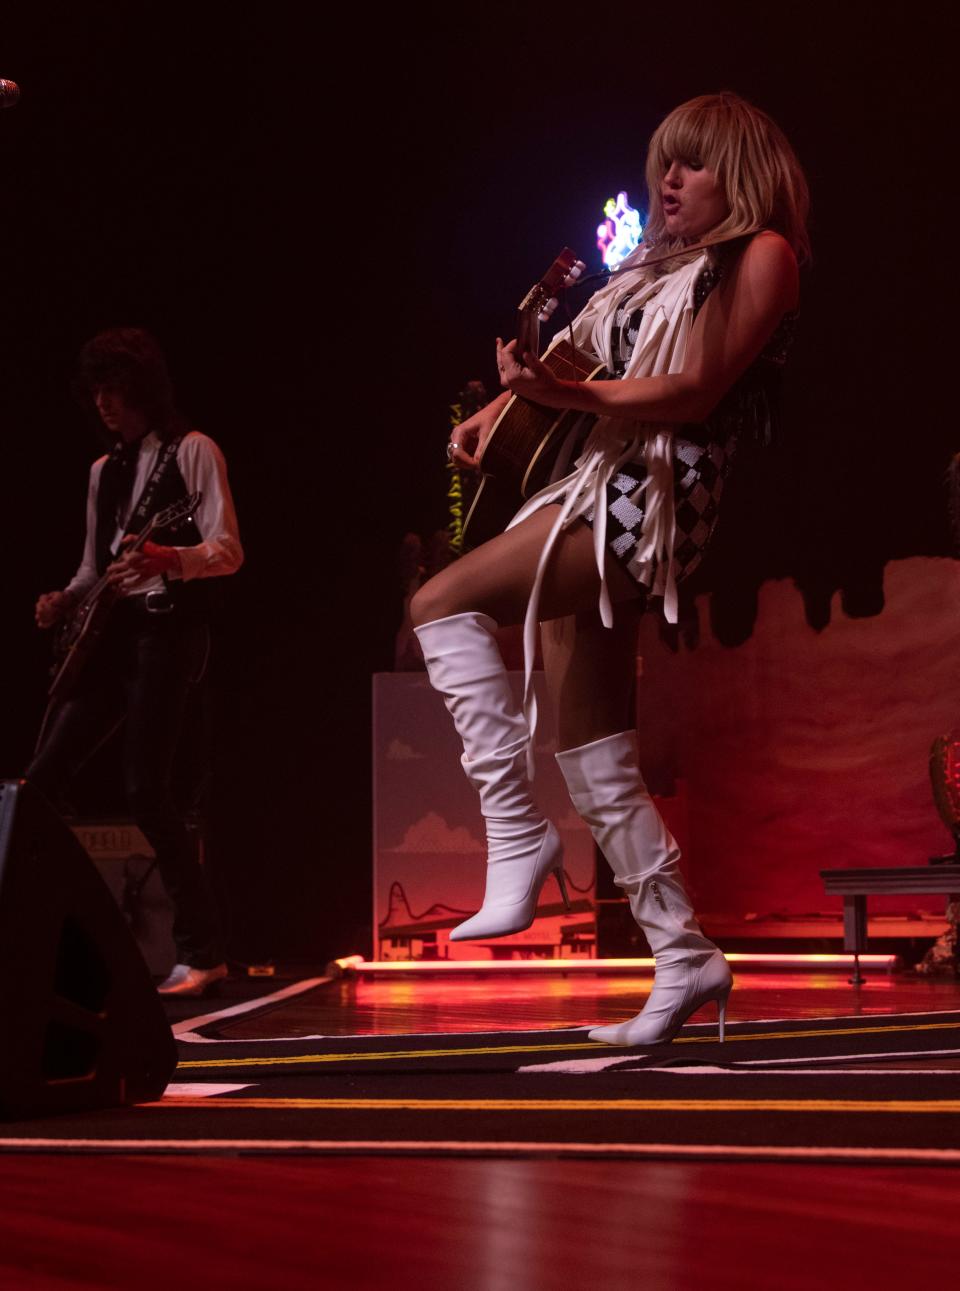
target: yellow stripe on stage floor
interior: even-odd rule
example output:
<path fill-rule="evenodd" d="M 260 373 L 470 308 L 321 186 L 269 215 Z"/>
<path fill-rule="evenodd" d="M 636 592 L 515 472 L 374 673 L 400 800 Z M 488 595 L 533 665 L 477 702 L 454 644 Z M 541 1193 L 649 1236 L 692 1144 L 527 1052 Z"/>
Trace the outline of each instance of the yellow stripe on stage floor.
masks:
<path fill-rule="evenodd" d="M 158 1102 L 140 1105 L 167 1109 L 198 1108 L 246 1110 L 250 1109 L 357 1110 L 573 1112 L 603 1111 L 608 1112 L 756 1112 L 861 1112 L 913 1114 L 918 1113 L 960 1114 L 960 1099 L 934 1100 L 897 1099 L 885 1100 L 819 1099 L 641 1099 L 553 1099 L 329 1098 L 203 1098 L 171 1096 Z"/>
<path fill-rule="evenodd" d="M 619 1049 L 629 1052 L 631 1047 L 608 1045 L 592 1041 L 565 1044 L 513 1045 L 449 1048 L 432 1048 L 367 1052 L 194 1060 L 179 1062 L 177 1070 L 195 1070 L 207 1068 L 236 1068 L 298 1064 L 390 1061 L 414 1058 L 503 1055 L 525 1053 L 561 1054 L 573 1051 L 591 1051 L 598 1056 Z M 883 1034 L 953 1029 L 960 1029 L 960 1022 L 939 1022 L 921 1024 L 819 1029 L 752 1033 L 727 1033 L 725 1043 L 754 1040 L 799 1039 L 814 1037 Z M 674 1045 L 718 1043 L 717 1036 L 681 1036 L 672 1041 Z"/>

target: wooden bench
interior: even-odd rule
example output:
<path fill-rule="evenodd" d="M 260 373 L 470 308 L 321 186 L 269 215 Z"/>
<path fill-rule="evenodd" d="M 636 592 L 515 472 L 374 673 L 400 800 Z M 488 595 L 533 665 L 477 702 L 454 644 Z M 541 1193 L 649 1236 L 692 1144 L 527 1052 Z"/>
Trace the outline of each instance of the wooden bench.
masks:
<path fill-rule="evenodd" d="M 854 976 L 850 979 L 853 984 L 862 983 L 858 956 L 865 952 L 867 944 L 867 896 L 879 894 L 923 894 L 946 895 L 960 891 L 960 863 L 937 863 L 910 867 L 856 868 L 820 871 L 826 893 L 843 896 L 844 949 L 854 955 Z"/>

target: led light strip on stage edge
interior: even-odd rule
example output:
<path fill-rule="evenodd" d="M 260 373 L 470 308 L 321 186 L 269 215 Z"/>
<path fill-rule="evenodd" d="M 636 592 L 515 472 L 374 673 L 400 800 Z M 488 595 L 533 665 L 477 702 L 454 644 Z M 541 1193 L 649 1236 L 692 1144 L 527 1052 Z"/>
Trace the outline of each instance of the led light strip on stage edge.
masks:
<path fill-rule="evenodd" d="M 329 977 L 390 975 L 439 976 L 460 973 L 495 975 L 528 973 L 633 974 L 652 972 L 655 966 L 653 958 L 464 960 L 368 961 L 358 954 L 337 959 L 327 966 L 326 973 Z M 855 961 L 854 955 L 823 953 L 797 954 L 734 952 L 725 956 L 730 964 L 744 968 L 819 970 L 853 970 Z M 896 965 L 897 956 L 890 954 L 861 954 L 859 958 L 860 967 L 891 972 Z"/>

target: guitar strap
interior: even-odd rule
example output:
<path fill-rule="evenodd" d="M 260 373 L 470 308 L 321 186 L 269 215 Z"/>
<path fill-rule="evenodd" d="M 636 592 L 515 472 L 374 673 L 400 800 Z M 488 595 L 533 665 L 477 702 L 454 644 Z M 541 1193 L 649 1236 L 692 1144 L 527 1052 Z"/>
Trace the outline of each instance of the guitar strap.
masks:
<path fill-rule="evenodd" d="M 708 239 L 688 245 L 667 254 L 648 258 L 631 267 L 649 268 L 676 258 L 713 247 L 731 243 L 763 231 L 763 226 L 757 226 L 745 231 L 729 235 L 723 238 Z"/>
<path fill-rule="evenodd" d="M 139 499 L 127 522 L 125 528 L 127 533 L 138 534 L 150 516 L 155 496 L 159 487 L 175 464 L 177 453 L 184 436 L 182 434 L 164 443 L 154 467 L 144 486 Z M 116 557 L 119 546 L 111 554 L 112 559 Z"/>

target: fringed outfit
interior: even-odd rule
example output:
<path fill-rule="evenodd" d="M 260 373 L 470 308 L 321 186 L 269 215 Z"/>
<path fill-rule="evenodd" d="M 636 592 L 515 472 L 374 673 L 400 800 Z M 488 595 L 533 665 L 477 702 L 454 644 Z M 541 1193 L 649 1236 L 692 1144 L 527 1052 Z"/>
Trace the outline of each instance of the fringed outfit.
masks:
<path fill-rule="evenodd" d="M 660 600 L 666 621 L 677 622 L 678 583 L 698 565 L 719 518 L 719 503 L 738 445 L 744 438 L 763 444 L 772 438 L 782 369 L 793 328 L 793 316 L 787 315 L 754 363 L 725 395 L 704 424 L 683 426 L 598 417 L 573 472 L 533 496 L 514 517 L 511 527 L 550 503 L 561 507 L 541 554 L 524 624 L 525 706 L 529 721 L 536 721 L 531 679 L 543 579 L 559 534 L 579 518 L 592 526 L 600 586 L 599 611 L 607 627 L 614 621 L 605 571 L 608 549 L 638 585 Z M 693 323 L 706 298 L 722 279 L 726 257 L 711 261 L 706 252 L 661 278 L 646 279 L 640 264 L 620 270 L 613 280 L 595 294 L 572 325 L 576 347 L 605 364 L 609 375 L 627 380 L 681 372 Z"/>
<path fill-rule="evenodd" d="M 431 683 L 441 693 L 463 741 L 463 769 L 478 789 L 488 838 L 487 880 L 482 910 L 451 933 L 451 939 L 500 937 L 525 930 L 535 918 L 540 891 L 553 874 L 563 887 L 562 838 L 538 810 L 531 793 L 533 736 L 536 712 L 531 682 L 542 582 L 560 533 L 579 518 L 592 526 L 603 624 L 612 626 L 612 606 L 605 572 L 608 548 L 641 588 L 661 599 L 667 620 L 677 621 L 678 581 L 696 565 L 717 521 L 720 498 L 739 441 L 745 433 L 769 439 L 774 395 L 788 330 L 784 326 L 701 426 L 673 426 L 601 416 L 594 424 L 574 471 L 530 499 L 511 523 L 517 524 L 548 503 L 560 506 L 540 556 L 524 624 L 525 683 L 524 712 L 520 712 L 495 641 L 496 621 L 478 612 L 459 613 L 421 625 L 417 631 Z M 683 884 L 677 848 L 642 780 L 636 732 L 629 729 L 556 754 L 574 805 L 606 858 L 656 959 L 655 985 L 642 1012 L 624 1023 L 590 1030 L 590 1039 L 620 1045 L 653 1045 L 671 1040 L 688 1016 L 708 1001 L 717 1004 L 720 1041 L 733 978 L 723 955 L 699 927 Z M 646 280 L 641 264 L 628 262 L 611 283 L 594 295 L 573 325 L 575 345 L 605 364 L 610 377 L 639 378 L 682 372 L 695 315 L 723 272 L 724 259 L 711 262 L 704 253 L 660 278 Z"/>

